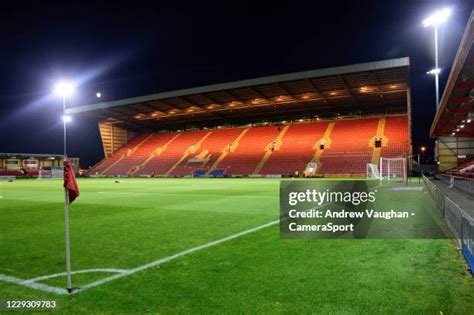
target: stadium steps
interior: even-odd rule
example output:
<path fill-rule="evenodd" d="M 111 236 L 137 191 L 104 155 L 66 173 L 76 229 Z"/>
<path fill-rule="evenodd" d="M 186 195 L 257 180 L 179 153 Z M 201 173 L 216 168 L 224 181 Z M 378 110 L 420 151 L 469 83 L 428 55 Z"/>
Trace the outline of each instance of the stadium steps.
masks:
<path fill-rule="evenodd" d="M 153 137 L 154 134 L 152 133 L 147 136 L 134 147 L 132 149 L 128 150 L 126 154 L 128 155 L 128 156 L 132 154 L 142 145 L 152 137 Z"/>
<path fill-rule="evenodd" d="M 123 162 L 126 162 L 129 157 L 134 155 L 137 150 L 152 137 L 153 137 L 153 133 L 152 133 L 148 135 L 144 135 L 143 139 L 140 139 L 140 140 L 137 144 L 126 150 L 124 154 L 114 163 L 111 165 L 105 170 L 103 172 L 104 175 L 112 176 L 117 175 L 125 175 L 119 170 L 123 169 Z M 124 173 L 127 174 L 127 172 Z"/>
<path fill-rule="evenodd" d="M 120 162 L 121 162 L 121 160 L 125 158 L 126 154 L 123 154 L 120 158 L 115 161 L 100 173 L 100 174 L 105 175 L 106 175 L 107 172 L 113 167 Z"/>
<path fill-rule="evenodd" d="M 445 174 L 450 175 L 465 177 L 470 178 L 474 178 L 474 158 L 469 158 L 462 162 L 458 165 L 455 167 L 448 170 L 444 171 Z"/>
<path fill-rule="evenodd" d="M 313 158 L 315 151 L 314 146 L 316 141 L 322 138 L 330 121 L 317 121 L 315 122 L 307 122 L 291 124 L 287 132 L 281 140 L 281 145 L 278 150 L 274 150 L 270 157 L 262 169 L 258 174 L 265 174 L 270 175 L 274 174 L 289 175 L 293 174 L 297 172 L 302 174 L 305 170 L 308 164 Z"/>
<path fill-rule="evenodd" d="M 377 129 L 376 135 L 370 139 L 369 146 L 373 147 L 374 149 L 373 151 L 371 163 L 374 164 L 379 164 L 381 155 L 382 147 L 388 145 L 388 138 L 384 135 L 385 125 L 385 118 L 380 118 L 379 123 Z M 378 138 L 382 140 L 382 146 L 377 148 L 376 146 L 375 148 L 375 142 L 376 138 Z"/>
<path fill-rule="evenodd" d="M 226 174 L 233 176 L 246 176 L 252 174 L 265 152 L 266 147 L 278 136 L 281 131 L 282 127 L 276 126 L 257 126 L 250 129 L 240 141 L 238 147 L 233 151 L 229 152 L 228 156 L 219 164 L 220 168 L 226 169 Z"/>
<path fill-rule="evenodd" d="M 87 174 L 104 174 L 110 176 L 137 176 L 141 175 L 172 176 L 190 175 L 197 167 L 208 176 L 216 170 L 225 170 L 225 175 L 244 176 L 259 174 L 280 174 L 287 175 L 305 170 L 310 162 L 317 164 L 316 174 L 336 176 L 342 174 L 352 175 L 365 173 L 365 165 L 372 162 L 378 164 L 380 157 L 399 157 L 409 153 L 408 115 L 397 115 L 341 119 L 333 121 L 316 121 L 309 123 L 295 123 L 279 126 L 257 126 L 249 128 L 220 128 L 213 130 L 151 134 L 147 133 L 138 136 L 93 167 Z M 375 137 L 382 138 L 382 148 L 375 148 Z M 319 149 L 323 143 L 325 149 Z"/>
<path fill-rule="evenodd" d="M 381 156 L 387 158 L 392 158 L 404 156 L 408 154 L 410 150 L 409 146 L 408 115 L 398 115 L 396 116 L 387 116 L 385 119 L 384 135 L 387 141 L 385 147 L 383 144 L 381 151 Z"/>
<path fill-rule="evenodd" d="M 283 136 L 285 135 L 288 130 L 290 126 L 291 125 L 286 125 L 281 131 L 275 140 L 270 143 L 269 143 L 265 149 L 265 152 L 262 158 L 257 165 L 254 170 L 252 174 L 254 175 L 259 174 L 259 173 L 264 166 L 267 161 L 275 150 L 279 150 L 279 149 L 281 145 Z M 275 147 L 273 143 L 273 142 L 275 142 Z"/>
<path fill-rule="evenodd" d="M 117 153 L 124 151 L 119 158 L 99 173 L 107 176 L 107 172 L 112 169 L 115 165 L 119 164 L 124 158 L 134 153 L 137 148 L 147 140 L 152 134 L 149 135 L 145 135 L 139 136 L 134 139 L 124 146 L 117 151 Z M 135 144 L 134 142 L 138 140 L 139 142 Z M 130 148 L 126 148 L 132 145 L 133 144 L 134 145 Z"/>
<path fill-rule="evenodd" d="M 93 166 L 88 172 L 88 174 L 92 174 L 96 173 L 99 174 L 103 174 L 106 170 L 126 153 L 129 148 L 132 148 L 140 142 L 147 137 L 147 133 L 136 137 L 118 149 L 110 156 L 103 159 L 98 163 Z"/>
<path fill-rule="evenodd" d="M 344 119 L 336 120 L 330 137 L 331 143 L 330 149 L 325 146 L 324 152 L 321 155 L 319 160 L 320 164 L 320 170 L 319 174 L 326 176 L 363 176 L 366 172 L 366 165 L 371 162 L 372 158 L 373 150 L 369 145 L 370 140 L 376 132 L 379 123 L 380 117 L 367 117 L 369 118 Z"/>
<path fill-rule="evenodd" d="M 331 146 L 332 141 L 331 138 L 331 134 L 335 124 L 334 122 L 330 122 L 327 127 L 322 138 L 317 141 L 314 145 L 313 148 L 315 151 L 313 158 L 310 162 L 311 163 L 316 163 L 316 166 L 317 165 L 315 174 L 316 174 L 320 171 L 321 165 L 320 159 L 322 154 L 324 153 L 324 148 L 323 151 L 320 147 L 322 143 L 323 144 L 325 149 L 329 149 Z"/>
<path fill-rule="evenodd" d="M 133 176 L 134 175 L 145 167 L 149 161 L 155 157 L 160 155 L 165 151 L 169 144 L 171 144 L 175 139 L 179 137 L 181 133 L 177 133 L 175 136 L 168 141 L 162 146 L 159 147 L 150 154 L 141 164 L 134 168 L 132 168 L 129 172 L 129 176 Z"/>
<path fill-rule="evenodd" d="M 221 161 L 225 159 L 225 157 L 230 153 L 228 152 L 233 152 L 238 147 L 243 136 L 248 132 L 249 128 L 245 128 L 239 135 L 235 140 L 231 143 L 230 150 L 226 148 L 224 149 L 218 159 L 211 166 L 206 174 L 206 176 L 210 175 L 217 167 Z"/>
<path fill-rule="evenodd" d="M 95 175 L 94 173 L 97 169 L 101 169 L 101 168 L 105 163 L 106 159 L 103 159 L 101 160 L 97 163 L 92 166 L 86 173 L 86 175 Z"/>
<path fill-rule="evenodd" d="M 140 170 L 142 163 L 148 159 L 152 153 L 157 151 L 157 149 L 163 146 L 176 135 L 171 133 L 154 133 L 150 139 L 143 144 L 131 155 L 124 159 L 120 169 L 116 168 L 117 174 L 121 172 L 128 176 L 134 174 Z"/>
<path fill-rule="evenodd" d="M 202 143 L 208 137 L 212 134 L 212 130 L 211 132 L 206 133 L 198 142 L 188 148 L 181 157 L 181 158 L 172 165 L 164 175 L 165 176 L 169 176 L 172 171 L 187 158 L 190 154 L 194 153 L 198 150 Z"/>
<path fill-rule="evenodd" d="M 234 140 L 239 136 L 242 131 L 242 128 L 220 128 L 212 130 L 212 134 L 203 141 L 198 149 L 194 153 L 190 154 L 188 158 L 181 162 L 170 174 L 170 176 L 181 176 L 192 175 L 194 169 L 199 168 L 206 171 L 203 175 L 205 175 L 212 164 L 217 160 L 224 150 L 228 150 Z"/>

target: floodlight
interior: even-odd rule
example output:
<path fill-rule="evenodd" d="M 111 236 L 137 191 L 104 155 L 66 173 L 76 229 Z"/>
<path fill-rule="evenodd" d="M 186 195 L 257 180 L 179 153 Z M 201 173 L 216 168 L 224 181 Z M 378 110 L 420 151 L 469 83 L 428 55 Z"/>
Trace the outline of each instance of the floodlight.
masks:
<path fill-rule="evenodd" d="M 68 123 L 72 121 L 72 120 L 71 116 L 66 115 L 65 114 L 62 118 L 65 123 Z"/>
<path fill-rule="evenodd" d="M 428 74 L 432 75 L 436 75 L 440 74 L 441 70 L 440 68 L 435 68 L 431 70 L 426 72 Z"/>
<path fill-rule="evenodd" d="M 62 96 L 63 97 L 71 96 L 74 93 L 75 87 L 73 83 L 65 81 L 60 81 L 62 82 L 57 83 L 53 92 L 58 94 Z"/>
<path fill-rule="evenodd" d="M 97 98 L 101 98 L 102 94 L 99 92 L 97 92 L 96 95 Z"/>
<path fill-rule="evenodd" d="M 426 27 L 433 26 L 437 26 L 447 21 L 448 18 L 451 14 L 451 10 L 450 8 L 447 8 L 437 11 L 423 21 L 423 25 Z"/>

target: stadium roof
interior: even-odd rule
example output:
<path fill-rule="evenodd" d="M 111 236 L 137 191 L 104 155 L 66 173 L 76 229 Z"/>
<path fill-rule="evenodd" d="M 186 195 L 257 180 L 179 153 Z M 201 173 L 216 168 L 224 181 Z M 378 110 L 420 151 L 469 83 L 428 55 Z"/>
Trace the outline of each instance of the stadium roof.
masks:
<path fill-rule="evenodd" d="M 430 136 L 474 136 L 474 45 L 474 11 L 472 11 L 453 64 L 441 101 L 430 130 Z M 466 123 L 470 119 L 472 123 Z"/>
<path fill-rule="evenodd" d="M 131 129 L 172 125 L 204 121 L 222 121 L 239 117 L 262 118 L 281 115 L 318 115 L 326 113 L 343 113 L 360 111 L 366 113 L 384 113 L 407 112 L 409 93 L 409 57 L 299 72 L 186 89 L 76 107 L 66 109 L 68 114 L 80 114 L 101 121 L 110 121 Z"/>

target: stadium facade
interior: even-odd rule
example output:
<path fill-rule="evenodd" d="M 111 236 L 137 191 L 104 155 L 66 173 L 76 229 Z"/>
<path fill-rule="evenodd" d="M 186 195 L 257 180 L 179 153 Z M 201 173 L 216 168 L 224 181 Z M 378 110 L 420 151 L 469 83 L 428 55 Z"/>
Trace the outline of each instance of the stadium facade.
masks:
<path fill-rule="evenodd" d="M 473 46 L 474 38 L 474 10 L 470 17 L 459 47 L 438 109 L 430 130 L 430 136 L 436 138 L 437 143 L 436 150 L 436 155 L 439 166 L 439 171 L 466 177 L 474 177 L 474 62 L 474 50 Z"/>
<path fill-rule="evenodd" d="M 474 274 L 474 210 L 473 206 L 474 202 L 474 10 L 472 10 L 459 47 L 442 97 L 430 130 L 430 135 L 436 139 L 436 156 L 438 163 L 438 171 L 432 179 L 424 178 L 425 183 L 437 205 L 452 234 L 457 240 L 459 247 L 467 262 L 469 271 Z"/>
<path fill-rule="evenodd" d="M 315 176 L 364 176 L 368 163 L 379 164 L 380 158 L 408 157 L 411 153 L 411 99 L 409 57 L 279 75 L 168 92 L 66 109 L 68 115 L 80 115 L 97 122 L 102 140 L 104 158 L 87 173 L 92 176 L 168 176 L 172 177 L 191 176 L 289 176 L 305 174 Z"/>
<path fill-rule="evenodd" d="M 37 178 L 45 175 L 51 177 L 51 171 L 57 169 L 62 171 L 63 163 L 63 155 L 54 154 L 19 153 L 18 153 L 0 153 L 0 176 L 27 177 Z M 69 157 L 68 159 L 77 173 L 79 172 L 79 158 L 73 158 Z"/>

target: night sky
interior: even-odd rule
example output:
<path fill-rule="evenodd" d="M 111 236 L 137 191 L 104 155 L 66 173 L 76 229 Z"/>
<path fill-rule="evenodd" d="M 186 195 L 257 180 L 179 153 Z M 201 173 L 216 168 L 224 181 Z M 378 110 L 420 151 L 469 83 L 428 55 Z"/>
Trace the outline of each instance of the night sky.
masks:
<path fill-rule="evenodd" d="M 2 4 L 0 24 L 0 152 L 51 153 L 62 153 L 61 102 L 51 92 L 57 80 L 66 79 L 78 82 L 77 92 L 68 105 L 77 106 L 98 102 L 94 94 L 100 90 L 105 101 L 171 90 L 284 73 L 409 56 L 411 60 L 411 81 L 413 97 L 413 137 L 415 154 L 420 145 L 431 145 L 428 134 L 435 108 L 434 78 L 425 74 L 434 64 L 433 30 L 422 26 L 421 21 L 434 10 L 448 6 L 454 10 L 451 18 L 440 30 L 440 67 L 445 69 L 441 76 L 442 91 L 473 5 L 472 1 L 385 1 L 331 1 L 289 2 L 279 5 L 277 1 L 259 4 L 255 1 L 208 3 L 200 1 L 178 4 L 172 2 L 145 4 L 135 1 L 124 4 L 117 2 L 55 1 L 42 1 Z M 69 155 L 81 158 L 84 168 L 102 159 L 102 150 L 96 124 L 90 121 L 75 119 L 69 126 Z"/>

